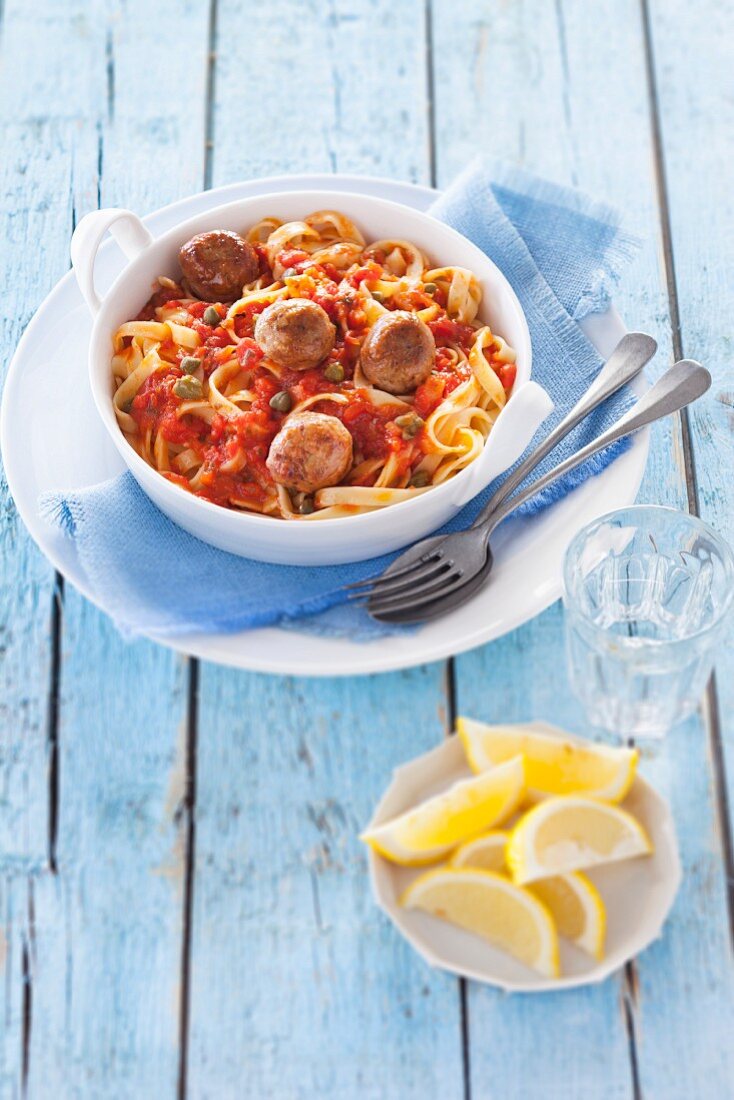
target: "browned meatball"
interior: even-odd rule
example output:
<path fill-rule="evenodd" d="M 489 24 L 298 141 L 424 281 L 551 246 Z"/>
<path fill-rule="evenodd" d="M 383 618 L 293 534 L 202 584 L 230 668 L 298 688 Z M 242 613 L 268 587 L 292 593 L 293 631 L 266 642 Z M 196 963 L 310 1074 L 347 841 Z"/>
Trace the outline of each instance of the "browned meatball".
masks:
<path fill-rule="evenodd" d="M 243 285 L 257 278 L 259 270 L 258 258 L 252 246 L 235 232 L 220 230 L 202 233 L 193 237 L 182 246 L 179 255 L 181 270 L 192 291 L 198 298 L 208 301 L 232 301 L 240 297 Z"/>
<path fill-rule="evenodd" d="M 347 428 L 337 418 L 320 413 L 304 412 L 292 415 L 284 424 L 272 442 L 267 461 L 267 466 L 274 481 L 291 489 L 309 493 L 325 487 L 338 484 L 352 466 L 352 438 Z"/>
<path fill-rule="evenodd" d="M 319 305 L 307 299 L 294 298 L 277 300 L 258 316 L 254 331 L 255 339 L 267 356 L 281 366 L 295 370 L 305 370 L 314 367 L 324 359 L 334 346 L 336 331 L 327 314 Z"/>
<path fill-rule="evenodd" d="M 427 326 L 414 314 L 404 311 L 395 311 L 382 316 L 370 330 L 361 348 L 360 361 L 363 373 L 374 386 L 393 394 L 403 394 L 414 390 L 430 375 L 435 359 L 435 345 L 433 337 Z"/>

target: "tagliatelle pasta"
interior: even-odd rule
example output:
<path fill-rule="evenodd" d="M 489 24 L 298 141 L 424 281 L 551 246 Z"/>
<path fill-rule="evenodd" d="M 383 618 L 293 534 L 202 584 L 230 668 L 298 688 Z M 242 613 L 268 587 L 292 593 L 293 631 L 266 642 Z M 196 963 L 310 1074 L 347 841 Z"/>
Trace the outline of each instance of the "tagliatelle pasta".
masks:
<path fill-rule="evenodd" d="M 316 520 L 352 515 L 407 501 L 454 476 L 478 457 L 515 383 L 515 352 L 479 318 L 482 288 L 472 272 L 462 267 L 433 267 L 414 243 L 396 238 L 367 244 L 356 226 L 339 211 L 324 210 L 285 224 L 266 217 L 241 235 L 211 232 L 186 243 L 179 280 L 162 275 L 144 309 L 115 332 L 112 362 L 115 413 L 122 432 L 145 461 L 183 489 L 223 506 L 280 518 Z M 211 293 L 234 279 L 238 296 Z M 240 286 L 238 271 L 248 276 Z"/>

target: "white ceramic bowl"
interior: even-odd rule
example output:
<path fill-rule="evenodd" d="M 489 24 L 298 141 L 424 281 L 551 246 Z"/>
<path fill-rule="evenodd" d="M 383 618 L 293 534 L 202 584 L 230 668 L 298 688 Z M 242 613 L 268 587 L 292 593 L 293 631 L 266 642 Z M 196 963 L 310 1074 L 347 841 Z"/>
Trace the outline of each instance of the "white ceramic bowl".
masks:
<path fill-rule="evenodd" d="M 187 220 L 155 240 L 138 217 L 127 210 L 101 210 L 85 217 L 75 231 L 71 246 L 72 264 L 83 295 L 95 318 L 89 349 L 89 377 L 95 404 L 112 440 L 141 488 L 169 518 L 197 537 L 224 550 L 255 559 L 285 564 L 320 565 L 362 560 L 400 548 L 436 530 L 518 458 L 553 405 L 544 390 L 531 380 L 531 342 L 523 310 L 507 280 L 487 256 L 453 229 L 421 212 L 372 196 L 321 191 L 303 191 L 254 197 L 222 206 Z M 148 465 L 126 441 L 117 424 L 112 402 L 113 384 L 110 366 L 113 334 L 120 324 L 136 315 L 149 296 L 151 285 L 158 275 L 178 276 L 178 248 L 194 234 L 215 229 L 242 231 L 268 214 L 289 221 L 323 208 L 339 209 L 357 224 L 368 240 L 395 237 L 413 240 L 437 265 L 460 265 L 473 270 L 482 287 L 483 300 L 479 316 L 517 349 L 517 379 L 513 394 L 498 419 L 480 458 L 451 480 L 414 499 L 378 511 L 316 523 L 287 522 L 221 507 L 181 490 Z M 97 250 L 108 228 L 130 261 L 101 302 L 94 288 L 94 264 Z"/>

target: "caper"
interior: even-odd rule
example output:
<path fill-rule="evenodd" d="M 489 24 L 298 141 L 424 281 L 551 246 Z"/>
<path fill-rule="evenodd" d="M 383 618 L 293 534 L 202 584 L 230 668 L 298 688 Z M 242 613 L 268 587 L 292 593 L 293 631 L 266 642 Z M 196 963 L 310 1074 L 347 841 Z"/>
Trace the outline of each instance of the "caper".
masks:
<path fill-rule="evenodd" d="M 416 488 L 422 488 L 427 486 L 430 482 L 431 478 L 427 470 L 419 469 L 413 475 L 410 480 L 410 486 Z"/>
<path fill-rule="evenodd" d="M 184 356 L 181 360 L 179 365 L 185 374 L 192 374 L 201 366 L 201 358 L 194 356 Z"/>
<path fill-rule="evenodd" d="M 343 366 L 337 362 L 332 362 L 325 368 L 324 373 L 325 378 L 330 381 L 338 384 L 344 380 L 345 374 Z"/>
<path fill-rule="evenodd" d="M 438 288 L 436 283 L 431 282 L 425 283 L 424 289 L 425 293 L 432 296 Z"/>
<path fill-rule="evenodd" d="M 279 391 L 270 399 L 269 403 L 270 407 L 279 412 L 284 413 L 289 412 L 292 407 L 292 399 L 288 391 Z"/>
<path fill-rule="evenodd" d="M 201 381 L 193 375 L 187 374 L 176 381 L 173 387 L 173 391 L 175 395 L 184 400 L 195 400 L 202 397 L 203 393 L 203 387 Z"/>
<path fill-rule="evenodd" d="M 402 431 L 403 439 L 409 439 L 415 437 L 424 425 L 423 419 L 414 413 L 408 413 L 396 418 L 395 423 Z"/>
<path fill-rule="evenodd" d="M 120 407 L 122 411 L 129 414 L 131 412 L 133 404 L 133 398 L 130 398 L 124 402 Z"/>
<path fill-rule="evenodd" d="M 382 303 L 384 300 L 384 294 L 377 290 L 372 291 L 372 295 L 373 299 L 379 303 Z"/>
<path fill-rule="evenodd" d="M 305 495 L 298 505 L 298 510 L 299 514 L 304 515 L 312 514 L 315 510 L 315 504 L 313 498 Z"/>
<path fill-rule="evenodd" d="M 206 324 L 212 327 L 216 327 L 220 324 L 221 320 L 219 313 L 215 306 L 208 306 L 203 315 L 203 319 Z"/>
<path fill-rule="evenodd" d="M 296 277 L 298 273 L 294 267 L 288 267 L 283 273 L 283 279 Z"/>

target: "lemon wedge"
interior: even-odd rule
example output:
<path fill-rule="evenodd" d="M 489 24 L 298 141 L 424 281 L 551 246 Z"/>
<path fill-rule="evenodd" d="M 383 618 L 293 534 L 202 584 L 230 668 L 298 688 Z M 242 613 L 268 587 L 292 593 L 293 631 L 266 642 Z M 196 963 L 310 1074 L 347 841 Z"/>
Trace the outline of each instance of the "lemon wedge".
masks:
<path fill-rule="evenodd" d="M 557 977 L 559 973 L 559 952 L 557 932 L 552 917 L 544 905 L 528 891 L 515 885 L 505 876 L 479 869 L 459 868 L 438 868 L 419 876 L 405 892 L 401 900 L 403 907 L 424 911 L 481 936 L 547 978 Z"/>
<path fill-rule="evenodd" d="M 497 872 L 505 870 L 505 848 L 510 836 L 508 832 L 500 830 L 493 830 L 463 844 L 453 854 L 450 861 L 452 867 L 468 867 Z"/>
<path fill-rule="evenodd" d="M 520 755 L 487 772 L 455 783 L 449 789 L 386 823 L 365 831 L 360 838 L 390 861 L 406 865 L 418 865 L 433 862 L 447 854 L 464 841 L 507 819 L 519 805 L 524 791 L 524 762 Z"/>
<path fill-rule="evenodd" d="M 588 877 L 578 871 L 537 881 L 528 885 L 527 889 L 547 907 L 554 919 L 559 933 L 568 939 L 597 960 L 603 959 L 606 924 L 606 910 L 601 896 Z"/>
<path fill-rule="evenodd" d="M 527 889 L 544 904 L 554 918 L 558 932 L 597 959 L 603 959 L 606 922 L 606 910 L 601 896 L 589 879 L 579 871 L 538 880 L 528 885 Z M 501 830 L 493 830 L 462 845 L 454 852 L 450 860 L 450 866 L 455 868 L 464 867 L 501 873 L 506 871 L 505 850 L 511 834 Z"/>
<path fill-rule="evenodd" d="M 514 881 L 520 884 L 597 865 L 648 854 L 652 851 L 652 845 L 642 826 L 626 811 L 594 799 L 576 796 L 550 798 L 540 803 L 523 816 L 513 830 L 506 851 L 506 860 Z"/>
<path fill-rule="evenodd" d="M 481 773 L 519 754 L 525 755 L 527 794 L 533 802 L 548 795 L 583 794 L 611 802 L 619 802 L 625 797 L 634 779 L 638 757 L 637 749 L 617 748 L 590 743 L 586 745 L 529 729 L 521 725 L 491 726 L 466 718 L 457 718 L 457 730 L 468 761 L 473 771 Z"/>

